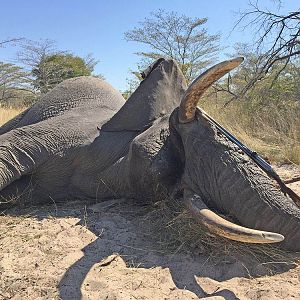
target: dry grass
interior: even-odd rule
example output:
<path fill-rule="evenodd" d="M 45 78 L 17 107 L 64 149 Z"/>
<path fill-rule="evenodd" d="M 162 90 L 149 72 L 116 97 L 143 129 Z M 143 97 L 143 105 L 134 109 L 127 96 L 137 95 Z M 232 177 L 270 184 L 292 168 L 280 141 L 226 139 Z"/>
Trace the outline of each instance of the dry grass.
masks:
<path fill-rule="evenodd" d="M 255 110 L 245 103 L 241 102 L 236 102 L 224 108 L 224 103 L 207 99 L 199 104 L 199 105 L 228 130 L 231 132 L 247 146 L 272 162 L 285 162 L 300 165 L 300 104 L 296 108 L 294 104 L 288 103 L 285 104 L 285 110 L 281 111 L 275 106 L 268 109 Z"/>
<path fill-rule="evenodd" d="M 19 114 L 27 108 L 12 108 L 0 107 L 0 126 L 4 124 L 8 121 L 14 117 Z"/>
<path fill-rule="evenodd" d="M 158 202 L 152 212 L 148 213 L 145 222 L 149 221 L 155 230 L 155 238 L 158 243 L 159 250 L 165 252 L 171 252 L 175 253 L 182 252 L 192 253 L 202 255 L 207 255 L 209 260 L 214 262 L 230 260 L 233 258 L 238 258 L 248 260 L 252 260 L 266 267 L 269 275 L 273 275 L 280 268 L 295 266 L 300 265 L 300 253 L 293 253 L 285 251 L 273 245 L 261 244 L 249 244 L 237 242 L 220 237 L 216 237 L 212 235 L 199 225 L 187 211 L 182 206 L 182 201 L 174 199 Z"/>

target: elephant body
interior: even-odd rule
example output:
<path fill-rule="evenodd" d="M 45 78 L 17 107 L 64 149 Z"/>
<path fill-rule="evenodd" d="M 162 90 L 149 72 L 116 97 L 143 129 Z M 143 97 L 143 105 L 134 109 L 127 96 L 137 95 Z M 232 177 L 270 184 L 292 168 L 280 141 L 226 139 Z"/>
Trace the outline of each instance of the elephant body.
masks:
<path fill-rule="evenodd" d="M 170 81 L 176 83 L 176 75 L 170 73 L 172 68 L 177 71 L 173 62 L 169 61 L 159 70 L 155 70 L 147 80 L 141 84 L 137 93 L 126 104 L 121 94 L 104 81 L 98 78 L 90 77 L 83 77 L 67 80 L 59 85 L 43 97 L 29 109 L 0 128 L 0 185 L 1 189 L 0 196 L 19 199 L 22 194 L 21 201 L 47 202 L 51 199 L 56 201 L 74 198 L 91 198 L 104 199 L 118 196 L 127 197 L 143 194 L 142 190 L 151 190 L 147 187 L 152 187 L 148 166 L 153 157 L 143 157 L 149 149 L 155 157 L 160 147 L 166 149 L 165 141 L 168 130 L 168 115 L 179 103 L 184 90 L 183 81 L 171 92 L 159 96 L 155 92 Z M 172 151 L 167 150 L 171 155 L 163 155 L 160 151 L 160 161 L 166 164 L 172 159 Z M 158 131 L 150 128 L 153 122 Z M 152 135 L 151 139 L 143 138 L 148 134 Z M 144 194 L 148 199 L 155 195 Z M 136 192 L 139 181 L 140 192 Z M 152 95 L 145 92 L 152 89 Z M 161 107 L 155 108 L 156 102 Z M 173 100 L 168 101 L 170 94 Z M 161 102 L 162 97 L 168 100 Z M 16 157 L 17 161 L 10 158 Z"/>
<path fill-rule="evenodd" d="M 0 198 L 4 205 L 22 202 L 45 203 L 51 201 L 65 201 L 76 198 L 101 200 L 116 197 L 134 198 L 143 201 L 154 201 L 162 197 L 169 197 L 176 191 L 188 190 L 197 195 L 205 207 L 230 215 L 241 224 L 258 229 L 278 232 L 286 236 L 282 245 L 291 250 L 300 250 L 300 211 L 289 197 L 283 194 L 273 181 L 248 157 L 218 131 L 214 124 L 205 119 L 198 110 L 187 104 L 187 111 L 195 111 L 190 120 L 181 122 L 183 114 L 180 107 L 189 93 L 183 76 L 175 61 L 161 59 L 149 67 L 144 74 L 145 78 L 132 96 L 125 102 L 122 95 L 101 79 L 90 77 L 81 77 L 67 80 L 42 97 L 36 104 L 0 128 Z"/>
<path fill-rule="evenodd" d="M 8 195 L 24 188 L 31 194 L 34 199 L 45 200 L 50 197 L 55 200 L 72 196 L 72 193 L 77 193 L 76 187 L 72 185 L 71 177 L 76 168 L 76 156 L 84 150 L 85 145 L 91 144 L 98 137 L 97 123 L 101 125 L 117 112 L 124 103 L 123 97 L 104 82 L 92 77 L 84 77 L 66 81 L 50 92 L 28 110 L 15 120 L 9 122 L 1 128 L 0 164 L 1 184 L 8 187 L 1 192 Z M 10 174 L 4 174 L 6 169 L 10 170 Z M 12 161 L 10 157 L 18 158 Z"/>

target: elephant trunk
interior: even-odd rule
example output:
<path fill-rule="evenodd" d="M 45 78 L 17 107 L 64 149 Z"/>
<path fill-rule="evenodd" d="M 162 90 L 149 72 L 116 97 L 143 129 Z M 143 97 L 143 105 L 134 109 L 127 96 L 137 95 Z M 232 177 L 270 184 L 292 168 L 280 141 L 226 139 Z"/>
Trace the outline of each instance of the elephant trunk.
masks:
<path fill-rule="evenodd" d="M 250 226 L 257 229 L 277 232 L 283 235 L 286 239 L 281 244 L 287 249 L 296 251 L 300 251 L 300 211 L 290 198 L 282 193 L 269 178 L 265 178 L 264 174 L 261 175 L 261 182 L 257 177 L 255 180 L 255 186 L 253 185 L 253 181 L 241 183 L 241 181 L 236 183 L 232 188 L 240 197 L 230 197 L 234 199 L 231 204 L 226 203 L 231 214 L 245 226 Z"/>
<path fill-rule="evenodd" d="M 220 192 L 213 192 L 213 197 L 217 198 L 216 206 L 223 211 L 233 216 L 242 224 L 249 227 L 261 230 L 276 232 L 282 234 L 286 239 L 281 243 L 286 249 L 300 251 L 300 211 L 290 198 L 282 193 L 276 182 L 272 180 L 257 166 L 249 159 L 246 158 L 242 159 L 244 155 L 237 153 L 230 153 L 226 152 L 221 156 L 222 162 L 217 163 L 217 171 L 215 168 L 215 174 L 219 174 L 216 182 L 218 186 L 217 189 Z"/>
<path fill-rule="evenodd" d="M 187 187 L 197 194 L 210 209 L 219 211 L 232 217 L 244 226 L 259 230 L 278 233 L 284 236 L 284 241 L 280 243 L 287 249 L 295 251 L 300 251 L 300 210 L 288 196 L 284 195 L 278 186 L 257 166 L 248 157 L 232 149 L 221 147 L 213 148 L 212 143 L 216 146 L 221 144 L 207 140 L 205 141 L 194 141 L 193 150 L 189 147 L 185 146 L 185 156 L 191 158 L 186 160 L 183 181 L 185 187 Z"/>
<path fill-rule="evenodd" d="M 0 191 L 14 181 L 20 178 L 23 174 L 27 173 L 27 170 L 32 167 L 34 163 L 33 159 L 29 152 L 21 148 L 22 143 L 21 136 L 17 137 L 19 132 L 13 132 L 4 134 L 0 136 Z"/>
<path fill-rule="evenodd" d="M 13 182 L 19 179 L 24 175 L 32 173 L 36 167 L 45 161 L 49 155 L 49 153 L 55 151 L 55 147 L 54 142 L 49 139 L 49 135 L 41 130 L 37 131 L 33 134 L 31 126 L 27 126 L 21 128 L 15 129 L 4 134 L 0 135 L 0 195 L 2 190 Z M 44 142 L 48 139 L 48 143 Z"/>

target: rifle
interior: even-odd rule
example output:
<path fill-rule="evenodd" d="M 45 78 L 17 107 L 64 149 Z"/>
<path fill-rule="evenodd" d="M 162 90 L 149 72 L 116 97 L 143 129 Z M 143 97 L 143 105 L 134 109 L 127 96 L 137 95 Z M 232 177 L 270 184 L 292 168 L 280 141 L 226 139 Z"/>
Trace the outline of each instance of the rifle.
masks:
<path fill-rule="evenodd" d="M 228 131 L 215 120 L 210 116 L 203 110 L 198 107 L 199 110 L 204 118 L 213 123 L 219 131 L 231 141 L 235 144 L 246 154 L 270 177 L 272 178 L 279 184 L 280 188 L 285 195 L 288 194 L 298 207 L 300 207 L 300 196 L 298 195 L 283 182 L 280 177 L 268 162 L 265 160 L 254 151 L 253 151 L 241 142 L 232 134 Z"/>

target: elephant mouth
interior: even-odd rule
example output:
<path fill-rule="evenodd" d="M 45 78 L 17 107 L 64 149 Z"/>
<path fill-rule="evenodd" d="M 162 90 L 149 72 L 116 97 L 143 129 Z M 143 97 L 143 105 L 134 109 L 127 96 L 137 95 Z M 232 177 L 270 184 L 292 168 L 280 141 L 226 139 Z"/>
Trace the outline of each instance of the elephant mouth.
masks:
<path fill-rule="evenodd" d="M 265 243 L 275 243 L 280 242 L 284 240 L 284 236 L 280 234 L 271 232 L 252 229 L 235 224 L 221 217 L 212 211 L 205 205 L 200 196 L 188 189 L 184 189 L 184 204 L 187 209 L 199 223 L 203 226 L 210 232 L 218 236 L 221 236 L 231 240 L 248 243 L 256 243 L 260 244 Z"/>

